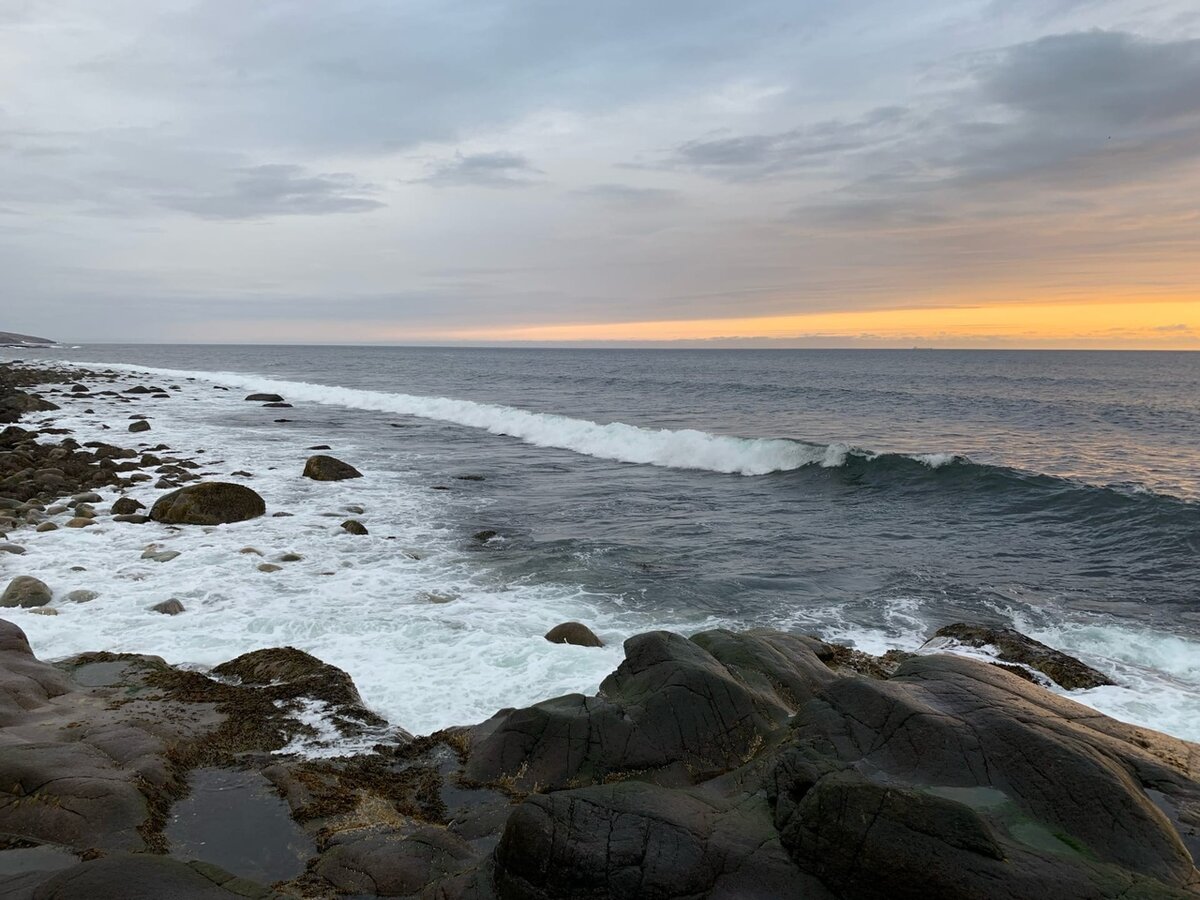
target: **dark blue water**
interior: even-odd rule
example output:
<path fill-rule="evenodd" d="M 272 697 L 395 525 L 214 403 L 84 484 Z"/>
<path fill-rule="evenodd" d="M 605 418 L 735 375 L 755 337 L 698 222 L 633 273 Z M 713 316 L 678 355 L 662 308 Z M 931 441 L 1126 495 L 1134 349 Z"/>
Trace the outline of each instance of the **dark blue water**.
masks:
<path fill-rule="evenodd" d="M 577 420 L 851 447 L 839 465 L 814 464 L 752 476 L 693 469 L 676 454 L 659 466 L 611 459 L 614 437 L 579 452 L 434 418 L 327 405 L 298 408 L 294 414 L 323 422 L 342 439 L 390 449 L 437 483 L 467 472 L 485 475 L 486 516 L 464 506 L 461 529 L 496 528 L 510 540 L 487 552 L 487 563 L 506 578 L 567 580 L 620 597 L 632 607 L 736 618 L 748 624 L 803 622 L 805 609 L 835 607 L 848 622 L 864 625 L 901 614 L 929 627 L 960 619 L 1012 620 L 1014 613 L 1042 623 L 1095 614 L 1188 636 L 1200 633 L 1200 353 L 914 351 L 668 351 L 306 347 L 87 346 L 58 352 L 74 361 L 131 363 L 178 370 L 250 372 L 276 379 L 407 395 L 491 403 Z"/>

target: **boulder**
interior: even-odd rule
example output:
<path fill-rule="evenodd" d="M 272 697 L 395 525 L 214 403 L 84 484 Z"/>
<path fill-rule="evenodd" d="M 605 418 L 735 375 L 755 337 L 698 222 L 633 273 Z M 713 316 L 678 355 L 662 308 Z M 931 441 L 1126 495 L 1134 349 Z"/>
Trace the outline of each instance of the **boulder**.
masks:
<path fill-rule="evenodd" d="M 65 599 L 71 602 L 80 603 L 89 602 L 99 597 L 99 593 L 95 591 L 86 589 L 76 589 L 67 593 Z"/>
<path fill-rule="evenodd" d="M 925 647 L 929 649 L 949 648 L 958 645 L 980 648 L 993 648 L 997 659 L 1007 663 L 1026 666 L 1040 672 L 1065 689 L 1081 689 L 1114 684 L 1107 676 L 1077 659 L 1033 639 L 1011 628 L 957 623 L 939 629 Z"/>
<path fill-rule="evenodd" d="M 140 510 L 145 508 L 144 504 L 130 497 L 121 497 L 116 500 L 111 509 L 111 515 L 128 515 L 135 514 Z"/>
<path fill-rule="evenodd" d="M 253 393 L 243 398 L 247 401 L 270 403 L 276 403 L 283 402 L 284 398 L 278 394 L 268 393 Z"/>
<path fill-rule="evenodd" d="M 350 534 L 359 535 L 368 535 L 368 529 L 359 521 L 352 519 L 348 519 L 342 523 L 341 527 Z"/>
<path fill-rule="evenodd" d="M 64 527 L 71 528 L 85 528 L 91 526 L 96 525 L 94 518 L 82 516 L 77 516 L 70 519 L 66 522 Z"/>
<path fill-rule="evenodd" d="M 13 578 L 0 596 L 0 607 L 9 608 L 31 608 L 44 606 L 52 600 L 53 595 L 51 590 L 45 583 L 33 576 L 24 575 Z"/>
<path fill-rule="evenodd" d="M 184 612 L 185 608 L 181 601 L 175 598 L 172 598 L 153 605 L 148 609 L 159 613 L 172 616 L 180 614 Z"/>
<path fill-rule="evenodd" d="M 131 423 L 128 427 L 128 432 L 135 433 L 145 432 L 151 430 L 151 426 L 149 422 L 144 420 L 139 420 Z"/>
<path fill-rule="evenodd" d="M 274 686 L 286 685 L 290 694 L 322 700 L 340 712 L 364 720 L 383 722 L 366 710 L 356 687 L 346 672 L 296 648 L 283 647 L 252 651 L 215 667 L 212 672 L 220 676 L 237 678 L 243 685 Z"/>
<path fill-rule="evenodd" d="M 150 518 L 156 521 L 169 524 L 214 525 L 248 520 L 265 514 L 265 503 L 262 497 L 251 489 L 239 484 L 219 482 L 203 482 L 181 488 L 159 498 L 150 510 Z"/>
<path fill-rule="evenodd" d="M 553 628 L 544 635 L 545 639 L 553 643 L 563 643 L 586 647 L 600 647 L 604 646 L 603 642 L 584 624 L 572 621 L 559 624 Z"/>
<path fill-rule="evenodd" d="M 314 455 L 307 460 L 303 472 L 303 476 L 320 481 L 334 481 L 361 477 L 361 472 L 349 464 L 328 455 Z"/>

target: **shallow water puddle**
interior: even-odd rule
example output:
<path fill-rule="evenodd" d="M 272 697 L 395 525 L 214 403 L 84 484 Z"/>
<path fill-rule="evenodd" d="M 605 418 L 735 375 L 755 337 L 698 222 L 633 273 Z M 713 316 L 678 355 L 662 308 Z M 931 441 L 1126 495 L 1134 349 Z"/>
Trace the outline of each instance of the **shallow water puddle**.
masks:
<path fill-rule="evenodd" d="M 290 879 L 302 873 L 306 862 L 316 852 L 313 842 L 290 818 L 287 804 L 276 794 L 267 780 L 259 773 L 216 768 L 204 768 L 193 771 L 189 777 L 190 794 L 174 805 L 165 832 L 173 857 L 183 860 L 198 859 L 218 866 L 234 874 L 265 883 Z"/>

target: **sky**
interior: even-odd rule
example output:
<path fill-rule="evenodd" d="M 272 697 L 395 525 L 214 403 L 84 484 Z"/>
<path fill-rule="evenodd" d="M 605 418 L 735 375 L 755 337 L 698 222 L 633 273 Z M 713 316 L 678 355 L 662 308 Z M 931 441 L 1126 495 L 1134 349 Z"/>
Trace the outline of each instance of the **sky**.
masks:
<path fill-rule="evenodd" d="M 635 343 L 728 346 L 1200 348 L 1200 5 L 1193 0 L 819 0 L 345 0 L 336 4 L 293 0 L 0 0 L 0 329 L 73 341 Z"/>

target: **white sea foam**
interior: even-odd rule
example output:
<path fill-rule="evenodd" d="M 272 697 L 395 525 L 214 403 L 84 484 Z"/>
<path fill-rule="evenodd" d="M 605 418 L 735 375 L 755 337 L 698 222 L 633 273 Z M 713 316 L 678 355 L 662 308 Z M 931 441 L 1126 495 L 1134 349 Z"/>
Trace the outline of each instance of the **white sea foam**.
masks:
<path fill-rule="evenodd" d="M 571 691 L 591 691 L 620 661 L 622 639 L 651 625 L 624 612 L 614 598 L 587 592 L 575 585 L 513 583 L 491 573 L 478 552 L 462 547 L 458 535 L 429 524 L 446 520 L 446 498 L 403 469 L 395 451 L 363 448 L 346 455 L 367 477 L 339 482 L 317 482 L 299 477 L 308 445 L 329 437 L 293 423 L 285 434 L 269 425 L 239 429 L 234 440 L 228 427 L 212 424 L 230 404 L 229 396 L 190 383 L 169 400 L 144 399 L 135 410 L 151 416 L 153 431 L 139 437 L 166 443 L 183 454 L 204 446 L 205 471 L 252 486 L 268 501 L 268 517 L 212 528 L 122 524 L 102 515 L 93 528 L 21 533 L 25 556 L 0 559 L 4 575 L 36 574 L 52 588 L 57 617 L 5 609 L 27 633 L 36 652 L 51 659 L 96 649 L 159 654 L 171 662 L 211 666 L 253 649 L 291 644 L 349 671 L 368 705 L 396 724 L 417 733 L 478 721 L 506 706 L 523 705 Z M 79 414 L 77 403 L 54 416 L 81 441 L 112 438 L 98 426 L 134 408 L 93 396 L 86 401 L 97 415 Z M 540 636 L 555 623 L 573 619 L 587 621 L 608 645 L 598 649 L 549 644 Z M 349 535 L 339 528 L 348 504 L 361 505 L 368 536 Z M 177 597 L 187 610 L 173 617 L 149 611 L 151 604 Z M 150 543 L 181 554 L 166 563 L 141 558 Z M 97 591 L 99 598 L 81 605 L 64 599 L 75 588 Z M 160 492 L 147 483 L 127 493 L 149 505 Z M 101 511 L 118 496 L 102 490 Z M 258 571 L 264 561 L 283 567 L 277 572 Z M 279 561 L 289 551 L 305 557 L 298 562 Z M 254 478 L 231 477 L 236 469 L 254 472 Z M 271 518 L 275 511 L 293 512 L 290 518 Z M 240 553 L 249 546 L 263 554 Z"/>
<path fill-rule="evenodd" d="M 605 424 L 558 415 L 534 412 L 508 406 L 441 397 L 433 397 L 328 386 L 312 383 L 269 379 L 243 373 L 190 371 L 115 365 L 112 369 L 175 378 L 194 378 L 242 389 L 278 393 L 290 400 L 413 416 L 457 424 L 515 437 L 535 446 L 564 449 L 590 456 L 624 462 L 743 475 L 761 475 L 813 465 L 836 467 L 843 465 L 852 448 L 837 442 L 828 446 L 784 439 L 757 439 L 713 434 L 693 429 L 676 430 L 647 428 L 616 422 Z"/>
<path fill-rule="evenodd" d="M 429 523 L 447 520 L 446 495 L 428 491 L 394 448 L 358 447 L 348 457 L 367 477 L 325 484 L 298 477 L 306 446 L 329 437 L 296 422 L 284 434 L 273 426 L 229 428 L 217 423 L 237 400 L 209 388 L 207 382 L 282 392 L 290 399 L 422 415 L 522 436 L 532 443 L 615 451 L 663 466 L 669 457 L 696 462 L 695 450 L 720 471 L 744 471 L 730 466 L 841 465 L 851 448 L 750 440 L 591 423 L 464 401 L 346 390 L 238 375 L 151 370 L 184 383 L 170 400 L 143 399 L 135 409 L 153 417 L 148 443 L 165 442 L 185 455 L 204 446 L 205 471 L 251 485 L 266 498 L 269 510 L 295 514 L 212 528 L 173 529 L 154 523 L 132 527 L 101 517 L 99 526 L 19 535 L 27 555 L 0 558 L 4 575 L 37 574 L 55 591 L 54 618 L 19 609 L 3 611 L 27 632 L 37 653 L 50 659 L 98 649 L 159 654 L 174 664 L 211 666 L 254 648 L 296 646 L 350 672 L 368 705 L 397 725 L 417 733 L 482 720 L 501 707 L 523 705 L 571 691 L 590 692 L 622 659 L 621 640 L 639 631 L 661 627 L 689 634 L 706 627 L 744 627 L 737 619 L 697 621 L 628 611 L 616 598 L 569 585 L 506 581 L 460 544 L 458 536 Z M 1111 716 L 1200 741 L 1200 644 L 1183 638 L 1108 623 L 1046 625 L 1014 619 L 1015 627 L 1110 674 L 1121 684 L 1068 695 Z M 926 600 L 910 597 L 880 600 L 877 607 L 844 620 L 835 605 L 782 612 L 775 626 L 813 631 L 877 655 L 889 649 L 917 650 L 928 634 Z M 90 396 L 95 415 L 81 414 L 77 403 L 54 416 L 81 441 L 112 438 L 99 424 L 134 407 Z M 568 619 L 585 620 L 608 643 L 602 650 L 550 644 L 540 638 L 549 626 Z M 349 536 L 338 527 L 348 504 L 362 505 L 369 536 Z M 300 750 L 311 753 L 345 752 L 308 709 L 317 736 Z M 170 596 L 182 600 L 187 612 L 170 618 L 147 609 Z M 164 564 L 141 558 L 150 543 L 182 553 Z M 101 596 L 81 605 L 63 599 L 73 589 L 95 590 Z M 128 492 L 149 505 L 158 492 L 147 484 Z M 304 555 L 298 562 L 277 561 L 285 551 Z M 257 570 L 262 561 L 283 566 L 277 573 Z M 235 470 L 252 470 L 254 478 L 232 477 Z M 103 509 L 117 496 L 104 491 Z M 238 552 L 251 545 L 264 555 Z M 207 383 L 182 382 L 191 375 Z"/>

